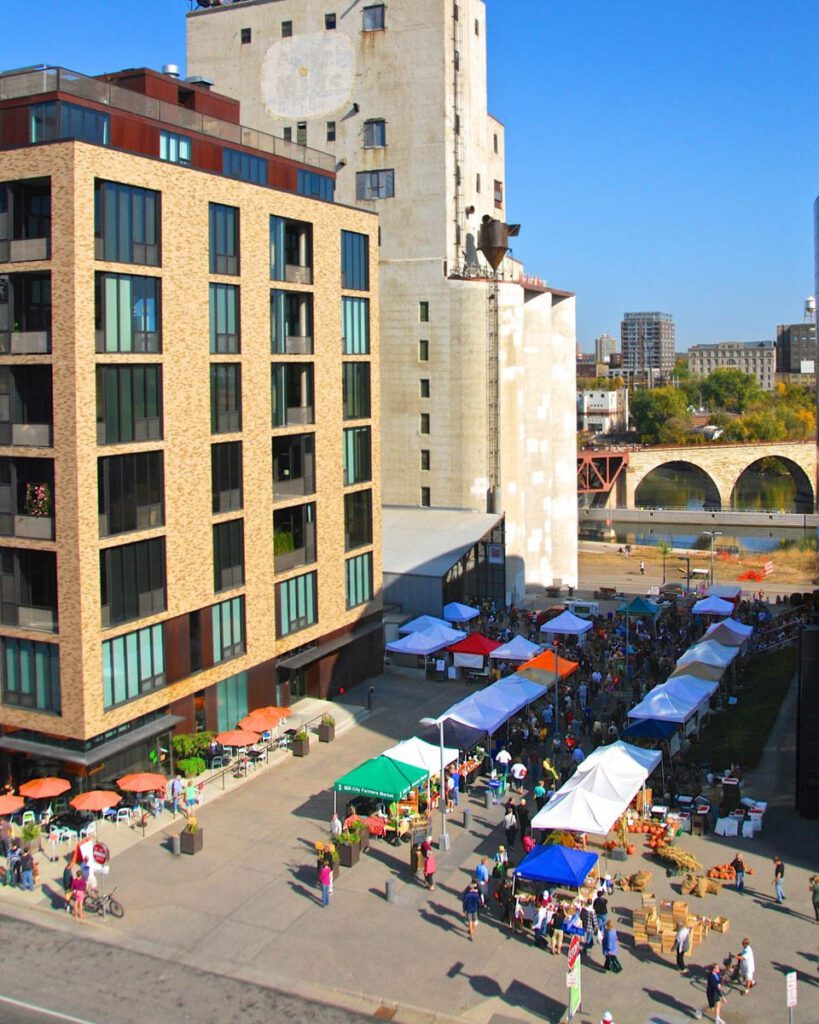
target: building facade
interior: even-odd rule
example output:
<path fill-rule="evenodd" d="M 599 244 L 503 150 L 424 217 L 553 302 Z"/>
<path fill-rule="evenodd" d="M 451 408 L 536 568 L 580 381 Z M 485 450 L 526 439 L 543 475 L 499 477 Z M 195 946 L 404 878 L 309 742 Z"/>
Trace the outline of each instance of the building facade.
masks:
<path fill-rule="evenodd" d="M 769 391 L 773 390 L 775 383 L 775 365 L 776 355 L 774 343 L 770 341 L 752 342 L 725 341 L 709 345 L 699 345 L 691 346 L 688 352 L 688 362 L 690 373 L 694 376 L 707 376 L 717 369 L 738 369 L 755 377 L 761 388 Z"/>
<path fill-rule="evenodd" d="M 333 202 L 333 160 L 242 129 L 237 103 L 202 86 L 145 70 L 95 79 L 47 68 L 0 76 L 0 558 L 3 573 L 0 747 L 19 776 L 28 757 L 108 781 L 166 745 L 168 729 L 231 728 L 249 709 L 347 685 L 381 665 L 377 218 Z"/>
<path fill-rule="evenodd" d="M 598 434 L 613 434 L 625 432 L 628 428 L 629 406 L 629 393 L 627 388 L 623 387 L 612 390 L 604 389 L 587 390 L 579 389 L 577 396 L 577 428 L 582 431 Z"/>
<path fill-rule="evenodd" d="M 599 363 L 609 363 L 612 355 L 618 353 L 618 346 L 617 339 L 607 333 L 604 333 L 595 339 L 595 361 Z"/>
<path fill-rule="evenodd" d="M 672 314 L 657 312 L 626 312 L 621 323 L 621 352 L 624 375 L 652 381 L 658 377 L 664 378 L 672 375 L 675 359 L 675 326 Z"/>
<path fill-rule="evenodd" d="M 482 218 L 506 219 L 504 130 L 487 111 L 486 10 L 482 0 L 355 5 L 333 10 L 317 0 L 249 0 L 190 13 L 188 19 L 188 71 L 213 79 L 220 90 L 238 98 L 252 124 L 298 142 L 326 147 L 336 158 L 338 197 L 379 213 L 380 249 L 383 500 L 387 505 L 459 508 L 506 514 L 507 590 L 519 601 L 526 582 L 551 584 L 555 576 L 573 584 L 577 577 L 574 407 L 575 297 L 530 276 L 508 255 L 495 277 L 477 247 Z"/>
<path fill-rule="evenodd" d="M 817 342 L 816 325 L 813 321 L 794 324 L 778 325 L 776 335 L 776 373 L 781 374 L 804 374 L 809 375 L 815 373 L 816 349 Z"/>

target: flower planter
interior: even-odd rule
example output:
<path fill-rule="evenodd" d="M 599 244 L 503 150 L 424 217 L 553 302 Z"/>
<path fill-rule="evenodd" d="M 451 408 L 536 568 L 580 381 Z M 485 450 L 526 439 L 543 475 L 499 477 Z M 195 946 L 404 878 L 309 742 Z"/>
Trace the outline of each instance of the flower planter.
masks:
<path fill-rule="evenodd" d="M 293 739 L 292 744 L 292 750 L 295 757 L 306 757 L 309 753 L 309 737 L 302 739 Z"/>
<path fill-rule="evenodd" d="M 334 740 L 335 732 L 335 726 L 327 724 L 320 724 L 318 728 L 319 742 L 328 743 Z"/>
<path fill-rule="evenodd" d="M 180 835 L 180 847 L 182 853 L 192 855 L 202 850 L 203 846 L 203 828 L 198 828 L 196 832 L 190 832 L 183 830 Z"/>
<path fill-rule="evenodd" d="M 357 842 L 356 844 L 346 845 L 339 844 L 337 848 L 340 864 L 348 868 L 357 864 L 360 858 L 360 846 Z"/>
<path fill-rule="evenodd" d="M 367 829 L 366 824 L 360 834 L 360 840 L 359 845 L 362 852 L 368 848 L 370 843 L 370 836 L 368 828 Z"/>

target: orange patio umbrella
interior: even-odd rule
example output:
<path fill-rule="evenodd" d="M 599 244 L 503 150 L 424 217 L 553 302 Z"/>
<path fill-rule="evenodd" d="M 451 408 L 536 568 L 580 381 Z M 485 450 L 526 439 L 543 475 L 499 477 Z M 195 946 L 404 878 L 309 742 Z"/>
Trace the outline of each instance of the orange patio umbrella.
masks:
<path fill-rule="evenodd" d="M 2 795 L 0 798 L 0 815 L 5 815 L 12 814 L 21 809 L 24 805 L 24 799 L 16 795 Z"/>
<path fill-rule="evenodd" d="M 142 773 L 135 773 L 124 776 L 117 780 L 117 786 L 123 790 L 137 793 L 158 790 L 164 790 L 167 784 L 167 779 L 162 773 L 154 773 L 144 772 Z"/>
<path fill-rule="evenodd" d="M 121 802 L 122 796 L 110 791 L 96 790 L 92 790 L 76 796 L 69 801 L 70 805 L 78 810 L 85 811 L 94 811 L 98 812 L 117 805 Z"/>
<path fill-rule="evenodd" d="M 38 779 L 31 780 L 20 786 L 20 794 L 31 799 L 47 799 L 55 797 L 65 792 L 71 788 L 71 782 L 55 777 L 45 777 Z"/>
<path fill-rule="evenodd" d="M 274 728 L 283 720 L 289 717 L 291 713 L 290 709 L 270 706 L 255 709 L 238 723 L 240 728 L 258 732 L 263 732 L 270 728 Z"/>
<path fill-rule="evenodd" d="M 234 747 L 245 746 L 256 743 L 259 739 L 259 733 L 240 729 L 222 732 L 216 735 L 216 741 L 226 746 Z"/>

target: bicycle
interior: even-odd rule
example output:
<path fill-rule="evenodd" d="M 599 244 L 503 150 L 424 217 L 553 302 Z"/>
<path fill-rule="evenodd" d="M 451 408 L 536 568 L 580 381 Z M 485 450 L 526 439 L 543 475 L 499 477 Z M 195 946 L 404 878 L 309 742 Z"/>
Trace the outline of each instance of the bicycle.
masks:
<path fill-rule="evenodd" d="M 124 916 L 124 908 L 114 897 L 118 887 L 115 887 L 112 892 L 101 895 L 98 890 L 92 890 L 87 893 L 84 903 L 84 910 L 91 914 L 97 913 L 101 916 L 109 915 L 117 919 L 122 919 Z"/>

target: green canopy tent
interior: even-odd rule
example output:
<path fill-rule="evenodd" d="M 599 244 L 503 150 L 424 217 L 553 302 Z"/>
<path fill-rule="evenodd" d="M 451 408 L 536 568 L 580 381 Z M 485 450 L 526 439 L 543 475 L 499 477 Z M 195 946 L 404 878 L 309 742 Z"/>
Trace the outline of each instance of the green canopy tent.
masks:
<path fill-rule="evenodd" d="M 365 762 L 334 782 L 334 807 L 337 793 L 352 793 L 379 798 L 393 802 L 401 799 L 427 779 L 428 774 L 425 769 L 407 764 L 382 755 Z"/>
<path fill-rule="evenodd" d="M 617 611 L 625 616 L 626 624 L 626 645 L 624 666 L 626 687 L 628 686 L 630 678 L 629 643 L 630 621 L 631 616 L 647 616 L 650 621 L 652 634 L 656 633 L 656 620 L 662 609 L 660 605 L 638 596 L 629 603 L 625 603 L 618 607 Z"/>

